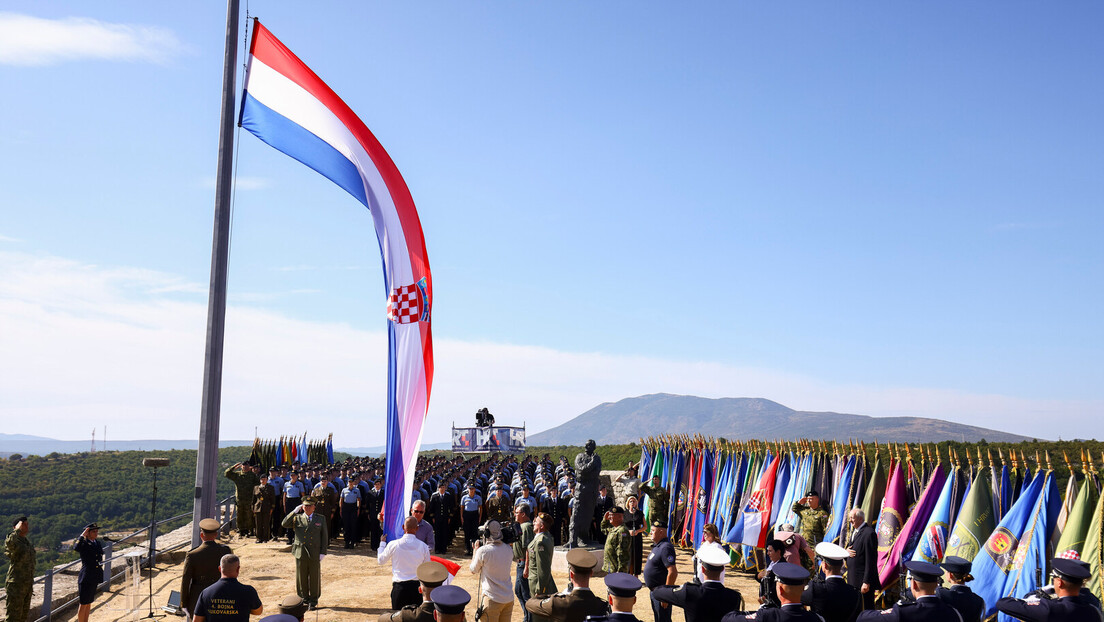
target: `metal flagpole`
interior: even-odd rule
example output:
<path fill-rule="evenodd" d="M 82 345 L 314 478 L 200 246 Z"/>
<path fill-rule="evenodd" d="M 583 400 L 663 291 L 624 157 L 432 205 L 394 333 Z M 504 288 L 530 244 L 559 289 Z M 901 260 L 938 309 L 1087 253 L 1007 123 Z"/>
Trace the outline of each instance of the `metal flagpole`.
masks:
<path fill-rule="evenodd" d="M 235 75 L 238 40 L 239 0 L 228 0 L 226 30 L 219 148 L 217 163 L 215 212 L 204 374 L 192 530 L 192 547 L 199 545 L 199 524 L 202 519 L 215 517 L 219 432 L 230 225 L 230 206 L 233 154 L 233 131 L 235 119 L 236 79 Z"/>

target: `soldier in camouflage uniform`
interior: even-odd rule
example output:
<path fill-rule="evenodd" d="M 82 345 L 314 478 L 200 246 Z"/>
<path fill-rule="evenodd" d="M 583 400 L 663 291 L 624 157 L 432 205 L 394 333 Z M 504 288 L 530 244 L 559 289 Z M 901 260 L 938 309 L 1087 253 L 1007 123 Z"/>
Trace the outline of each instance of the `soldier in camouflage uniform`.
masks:
<path fill-rule="evenodd" d="M 814 490 L 808 493 L 805 497 L 795 502 L 792 507 L 792 511 L 799 516 L 800 522 L 801 535 L 808 543 L 810 547 L 814 547 L 823 540 L 826 529 L 829 523 L 829 513 L 821 506 L 818 493 Z"/>
<path fill-rule="evenodd" d="M 29 519 L 25 516 L 13 521 L 13 530 L 6 538 L 6 554 L 9 564 L 6 580 L 7 621 L 12 622 L 26 622 L 29 615 L 35 564 L 35 551 L 27 536 L 29 532 Z"/>
<path fill-rule="evenodd" d="M 339 494 L 335 486 L 330 483 L 330 475 L 326 473 L 321 476 L 320 480 L 311 493 L 311 497 L 316 501 L 316 511 L 322 516 L 326 517 L 327 523 L 327 546 L 328 540 L 331 535 L 336 538 L 337 534 L 329 530 L 332 526 L 334 514 L 338 510 L 339 498 Z"/>
<path fill-rule="evenodd" d="M 254 471 L 253 466 L 242 463 L 237 463 L 226 470 L 224 475 L 234 483 L 236 488 L 236 500 L 238 516 L 238 525 L 239 535 L 245 537 L 253 534 L 255 527 L 253 507 L 253 494 L 256 486 L 260 483 L 257 475 Z M 235 470 L 241 468 L 240 472 Z"/>
<path fill-rule="evenodd" d="M 486 503 L 486 514 L 489 520 L 495 520 L 502 524 L 509 522 L 513 519 L 513 502 L 503 488 L 498 488 L 490 497 Z"/>
<path fill-rule="evenodd" d="M 648 512 L 651 521 L 659 520 L 665 524 L 668 518 L 670 505 L 670 495 L 668 490 L 661 485 L 661 479 L 659 475 L 652 476 L 651 485 L 645 484 L 639 487 L 640 492 L 648 496 L 650 505 Z"/>
<path fill-rule="evenodd" d="M 614 506 L 611 510 L 605 513 L 600 525 L 601 529 L 606 535 L 606 539 L 603 566 L 603 571 L 607 573 L 622 572 L 628 572 L 630 564 L 630 547 L 632 539 L 627 529 L 623 523 L 623 509 L 619 506 Z"/>

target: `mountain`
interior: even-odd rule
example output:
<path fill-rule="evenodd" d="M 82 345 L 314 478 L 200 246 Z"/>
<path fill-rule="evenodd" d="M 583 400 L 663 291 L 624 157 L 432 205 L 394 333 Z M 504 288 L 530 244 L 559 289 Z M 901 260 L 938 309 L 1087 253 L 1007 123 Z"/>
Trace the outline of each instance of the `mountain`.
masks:
<path fill-rule="evenodd" d="M 589 438 L 600 444 L 632 443 L 643 437 L 671 433 L 704 435 L 735 440 L 753 439 L 774 440 L 782 439 L 853 440 L 888 442 L 936 442 L 944 440 L 974 442 L 984 439 L 991 442 L 1019 442 L 1030 438 L 1008 433 L 936 419 L 916 417 L 877 417 L 829 412 L 796 411 L 781 404 L 762 398 L 728 398 L 714 399 L 666 394 L 652 394 L 602 404 L 556 427 L 527 437 L 527 444 L 533 446 L 582 445 Z"/>
<path fill-rule="evenodd" d="M 386 450 L 385 446 L 376 446 L 374 447 L 368 447 L 334 448 L 334 452 L 342 452 L 347 453 L 353 456 L 380 457 L 384 455 Z M 450 450 L 452 446 L 451 442 L 441 442 L 443 443 L 421 444 L 419 451 L 444 450 Z"/>

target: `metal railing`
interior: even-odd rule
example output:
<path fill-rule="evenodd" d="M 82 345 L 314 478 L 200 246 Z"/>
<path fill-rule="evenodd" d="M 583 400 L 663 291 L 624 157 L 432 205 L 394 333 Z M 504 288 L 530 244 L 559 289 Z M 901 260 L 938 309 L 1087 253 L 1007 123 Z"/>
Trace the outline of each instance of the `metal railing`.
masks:
<path fill-rule="evenodd" d="M 124 555 L 113 555 L 115 546 L 132 540 L 145 533 L 149 532 L 149 540 L 141 546 L 146 552 L 139 565 L 147 567 L 156 562 L 157 557 L 190 546 L 190 539 L 165 549 L 156 549 L 156 540 L 159 526 L 193 516 L 190 511 L 175 516 L 157 521 L 114 541 L 108 541 L 104 547 L 105 559 L 103 563 L 105 580 L 97 586 L 97 591 L 105 590 L 112 582 L 125 576 L 125 567 L 113 573 L 112 562 L 124 558 Z M 63 565 L 51 568 L 43 575 L 35 578 L 34 583 L 43 583 L 43 602 L 39 609 L 39 617 L 33 622 L 50 622 L 54 613 L 60 612 L 78 603 L 79 597 L 74 595 L 63 603 L 55 605 L 53 597 L 53 580 L 55 575 L 64 572 L 81 563 L 79 559 Z M 218 504 L 221 533 L 226 533 L 236 517 L 237 511 L 234 495 L 221 500 Z M 150 549 L 153 553 L 152 559 L 149 553 Z"/>

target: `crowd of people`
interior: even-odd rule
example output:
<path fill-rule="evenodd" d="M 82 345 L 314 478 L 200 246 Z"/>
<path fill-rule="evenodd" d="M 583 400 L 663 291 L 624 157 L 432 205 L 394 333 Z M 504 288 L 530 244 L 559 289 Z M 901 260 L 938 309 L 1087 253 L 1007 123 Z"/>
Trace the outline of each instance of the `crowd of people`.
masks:
<path fill-rule="evenodd" d="M 552 568 L 553 550 L 569 540 L 568 524 L 575 508 L 575 472 L 568 458 L 497 456 L 487 457 L 420 457 L 402 536 L 388 541 L 382 536 L 383 464 L 379 459 L 353 458 L 341 464 L 262 469 L 252 464 L 235 464 L 225 471 L 237 488 L 239 535 L 262 542 L 286 538 L 295 561 L 296 595 L 281 602 L 279 622 L 292 622 L 318 606 L 323 583 L 319 566 L 332 542 L 376 552 L 377 562 L 392 568 L 391 613 L 380 615 L 380 622 L 461 622 L 472 597 L 458 586 L 446 585 L 451 575 L 444 554 L 471 556 L 466 569 L 478 578 L 478 595 L 472 613 L 479 622 L 509 622 L 518 603 L 524 622 L 581 622 L 586 619 L 632 622 L 637 593 L 646 586 L 653 622 L 671 622 L 672 607 L 683 608 L 686 622 L 739 622 L 743 620 L 821 620 L 831 622 L 863 620 L 980 621 L 986 613 L 985 603 L 970 591 L 970 561 L 949 556 L 941 565 L 910 561 L 901 600 L 884 610 L 875 607 L 877 538 L 861 509 L 850 510 L 851 538 L 842 546 L 822 541 L 827 515 L 813 490 L 793 504 L 801 529 L 786 525 L 766 542 L 758 595 L 745 595 L 725 585 L 725 571 L 734 560 L 713 524 L 704 525 L 701 546 L 689 553 L 668 537 L 666 521 L 646 522 L 640 497 L 647 495 L 654 516 L 666 516 L 671 499 L 658 481 L 641 482 L 632 463 L 617 479 L 619 496 L 602 486 L 589 521 L 589 539 L 603 551 L 601 561 L 586 548 L 570 548 L 566 557 L 568 572 L 557 577 Z M 219 542 L 220 522 L 209 518 L 200 522 L 201 544 L 186 555 L 180 587 L 182 607 L 194 621 L 244 620 L 263 611 L 255 589 L 237 582 L 241 562 L 229 547 Z M 1087 563 L 1056 558 L 1050 589 L 1025 600 L 1006 598 L 996 608 L 1022 620 L 1104 621 L 1098 600 L 1082 587 L 1089 574 Z M 26 621 L 35 554 L 27 542 L 28 517 L 15 520 L 5 546 L 10 563 L 7 581 L 8 621 Z M 79 621 L 84 622 L 97 585 L 103 580 L 97 524 L 88 525 L 74 546 L 82 558 Z M 678 557 L 693 554 L 693 575 L 679 586 Z M 608 598 L 597 598 L 590 589 L 591 576 L 602 570 Z"/>

